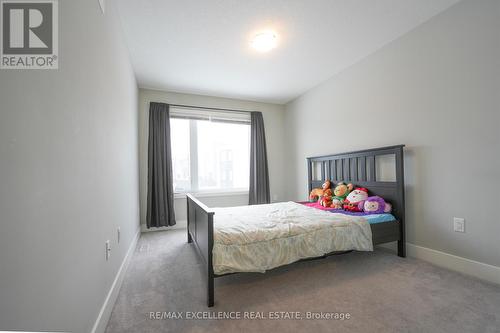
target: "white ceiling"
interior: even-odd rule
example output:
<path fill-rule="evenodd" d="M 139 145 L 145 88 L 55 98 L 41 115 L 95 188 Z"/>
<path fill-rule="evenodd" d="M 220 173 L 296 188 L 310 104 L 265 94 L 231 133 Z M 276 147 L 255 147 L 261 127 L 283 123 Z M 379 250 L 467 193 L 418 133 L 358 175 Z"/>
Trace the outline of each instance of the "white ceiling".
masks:
<path fill-rule="evenodd" d="M 459 0 L 167 0 L 118 0 L 118 7 L 136 76 L 141 87 L 172 91 L 277 103 L 286 103 L 409 31 L 454 4 Z M 262 29 L 274 29 L 280 38 L 278 48 L 266 54 L 257 53 L 249 47 L 250 38 Z"/>

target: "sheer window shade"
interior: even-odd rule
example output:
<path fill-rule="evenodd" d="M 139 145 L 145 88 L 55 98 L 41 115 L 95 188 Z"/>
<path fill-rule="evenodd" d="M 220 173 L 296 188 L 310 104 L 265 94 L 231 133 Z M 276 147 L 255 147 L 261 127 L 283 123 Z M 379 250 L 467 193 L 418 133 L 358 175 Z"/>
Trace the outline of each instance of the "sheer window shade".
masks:
<path fill-rule="evenodd" d="M 243 123 L 250 124 L 250 112 L 244 112 L 216 110 L 212 110 L 200 109 L 184 107 L 171 107 L 170 116 L 172 118 L 176 118 L 191 119 L 213 121 L 219 122 L 238 123 Z"/>

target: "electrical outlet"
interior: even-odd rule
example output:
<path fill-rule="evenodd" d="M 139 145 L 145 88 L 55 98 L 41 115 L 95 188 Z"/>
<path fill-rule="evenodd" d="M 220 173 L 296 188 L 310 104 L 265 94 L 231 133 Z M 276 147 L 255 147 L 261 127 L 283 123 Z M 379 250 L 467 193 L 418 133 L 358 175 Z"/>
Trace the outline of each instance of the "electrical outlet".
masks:
<path fill-rule="evenodd" d="M 117 229 L 117 242 L 120 243 L 121 237 L 121 230 L 119 226 Z"/>
<path fill-rule="evenodd" d="M 108 261 L 110 257 L 111 251 L 110 240 L 107 240 L 105 244 L 105 255 L 106 261 Z"/>
<path fill-rule="evenodd" d="M 454 217 L 453 221 L 454 223 L 454 231 L 457 232 L 465 233 L 465 220 L 464 218 L 460 218 Z"/>

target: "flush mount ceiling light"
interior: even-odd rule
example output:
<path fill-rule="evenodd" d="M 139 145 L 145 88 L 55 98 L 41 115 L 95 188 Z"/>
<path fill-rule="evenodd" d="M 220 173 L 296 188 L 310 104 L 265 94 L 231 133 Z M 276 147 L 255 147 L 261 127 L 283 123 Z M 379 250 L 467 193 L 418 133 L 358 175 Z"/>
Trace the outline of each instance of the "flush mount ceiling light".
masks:
<path fill-rule="evenodd" d="M 262 32 L 255 35 L 251 42 L 251 46 L 257 51 L 263 53 L 268 52 L 273 49 L 277 46 L 277 34 L 271 31 L 265 31 L 267 32 Z"/>

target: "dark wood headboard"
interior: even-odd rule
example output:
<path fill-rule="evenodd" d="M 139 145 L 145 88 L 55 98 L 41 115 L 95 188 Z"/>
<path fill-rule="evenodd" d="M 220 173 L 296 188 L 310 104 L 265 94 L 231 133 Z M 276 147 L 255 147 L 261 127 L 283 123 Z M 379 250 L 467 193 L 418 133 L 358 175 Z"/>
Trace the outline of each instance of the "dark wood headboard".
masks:
<path fill-rule="evenodd" d="M 404 185 L 404 170 L 403 151 L 404 145 L 391 146 L 329 155 L 312 157 L 307 157 L 308 171 L 308 187 L 309 193 L 313 188 L 320 187 L 328 178 L 334 184 L 343 181 L 347 183 L 352 183 L 356 186 L 368 188 L 370 195 L 376 195 L 380 196 L 393 205 L 393 214 L 400 223 L 404 231 L 405 208 Z M 394 155 L 395 159 L 395 181 L 377 181 L 376 156 Z M 315 175 L 315 170 L 319 170 L 319 174 Z"/>

